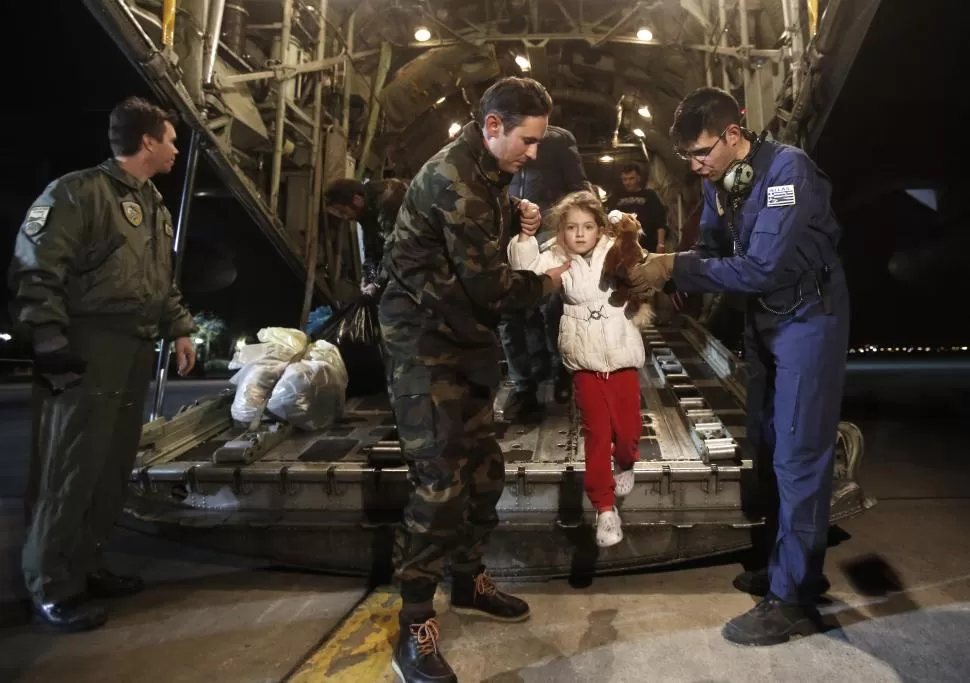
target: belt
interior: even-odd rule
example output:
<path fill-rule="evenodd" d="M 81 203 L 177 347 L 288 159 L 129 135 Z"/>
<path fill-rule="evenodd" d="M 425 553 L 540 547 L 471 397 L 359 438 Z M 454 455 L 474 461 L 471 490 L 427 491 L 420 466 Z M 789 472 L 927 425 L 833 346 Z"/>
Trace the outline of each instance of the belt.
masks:
<path fill-rule="evenodd" d="M 764 295 L 759 296 L 755 299 L 762 310 L 773 315 L 785 317 L 791 315 L 800 307 L 814 294 L 821 303 L 826 314 L 831 314 L 830 290 L 829 285 L 832 275 L 836 271 L 836 267 L 822 266 L 822 267 L 805 271 L 791 284 Z M 774 305 L 782 293 L 792 291 L 791 299 L 786 303 L 781 303 Z M 771 304 L 767 303 L 771 299 Z"/>
<path fill-rule="evenodd" d="M 611 316 L 604 310 L 608 308 L 605 303 L 598 306 L 592 306 L 584 304 L 574 304 L 564 303 L 563 308 L 563 315 L 569 317 L 583 321 L 602 320 L 608 319 Z"/>

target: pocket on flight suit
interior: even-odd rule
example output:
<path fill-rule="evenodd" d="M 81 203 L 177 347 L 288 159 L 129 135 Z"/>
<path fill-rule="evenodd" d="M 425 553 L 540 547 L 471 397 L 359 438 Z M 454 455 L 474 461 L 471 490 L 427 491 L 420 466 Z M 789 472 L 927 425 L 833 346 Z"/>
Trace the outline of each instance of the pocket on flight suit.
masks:
<path fill-rule="evenodd" d="M 125 274 L 120 272 L 121 268 L 119 259 L 115 258 L 120 252 L 121 248 L 127 243 L 127 238 L 120 233 L 115 232 L 107 239 L 94 242 L 83 249 L 77 261 L 77 270 L 84 283 L 84 289 L 89 291 L 98 283 L 109 280 L 115 281 Z"/>
<path fill-rule="evenodd" d="M 442 493 L 451 489 L 461 481 L 454 462 L 445 456 L 448 439 L 449 421 L 445 411 L 448 406 L 442 406 L 432 393 L 433 377 L 428 367 L 407 365 L 393 368 L 391 372 L 392 379 L 390 392 L 403 454 L 409 466 L 410 478 L 413 484 L 433 499 L 439 499 Z"/>
<path fill-rule="evenodd" d="M 430 370 L 424 366 L 404 365 L 397 365 L 390 370 L 390 395 L 402 449 L 407 457 L 421 459 L 434 457 L 439 453 L 438 420 L 436 407 L 431 393 L 432 381 Z"/>
<path fill-rule="evenodd" d="M 789 433 L 792 435 L 796 434 L 798 424 L 800 421 L 801 373 L 793 373 L 794 389 L 794 397 L 792 403 L 792 410 L 790 422 Z"/>

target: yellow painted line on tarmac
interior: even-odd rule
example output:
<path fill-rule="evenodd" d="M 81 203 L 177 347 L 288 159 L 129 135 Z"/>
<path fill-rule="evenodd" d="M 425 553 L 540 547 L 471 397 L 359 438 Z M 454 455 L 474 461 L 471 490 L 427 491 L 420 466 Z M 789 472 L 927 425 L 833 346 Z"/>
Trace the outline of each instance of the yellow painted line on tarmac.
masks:
<path fill-rule="evenodd" d="M 382 587 L 373 591 L 351 614 L 321 647 L 288 679 L 287 683 L 377 683 L 396 679 L 390 667 L 393 647 L 399 631 L 398 615 L 401 608 L 400 594 L 390 587 Z"/>

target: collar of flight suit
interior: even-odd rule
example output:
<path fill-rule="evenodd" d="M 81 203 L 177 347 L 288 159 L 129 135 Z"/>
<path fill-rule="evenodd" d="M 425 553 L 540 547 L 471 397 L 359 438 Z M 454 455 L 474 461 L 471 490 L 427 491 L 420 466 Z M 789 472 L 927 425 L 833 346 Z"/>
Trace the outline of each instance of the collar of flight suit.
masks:
<path fill-rule="evenodd" d="M 480 170 L 489 182 L 499 187 L 507 187 L 511 182 L 514 175 L 504 171 L 498 166 L 498 162 L 488 149 L 486 145 L 482 128 L 477 122 L 473 121 L 464 126 L 461 140 L 467 144 Z"/>
<path fill-rule="evenodd" d="M 102 171 L 135 191 L 141 191 L 149 181 L 141 181 L 126 171 L 122 169 L 117 160 L 113 158 L 109 158 L 100 164 L 99 167 Z"/>

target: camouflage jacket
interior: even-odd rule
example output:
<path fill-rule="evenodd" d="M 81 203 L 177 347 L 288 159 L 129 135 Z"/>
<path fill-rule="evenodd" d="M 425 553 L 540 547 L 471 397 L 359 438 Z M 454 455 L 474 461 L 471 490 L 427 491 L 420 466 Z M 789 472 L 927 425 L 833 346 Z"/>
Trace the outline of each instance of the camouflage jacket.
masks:
<path fill-rule="evenodd" d="M 35 338 L 52 338 L 63 334 L 71 323 L 84 318 L 97 319 L 97 323 L 144 338 L 189 336 L 195 326 L 191 315 L 181 303 L 181 294 L 172 281 L 173 222 L 160 194 L 151 181 L 141 182 L 120 168 L 112 158 L 96 167 L 68 174 L 52 182 L 33 203 L 17 235 L 12 265 L 9 274 L 14 320 L 33 331 Z"/>
<path fill-rule="evenodd" d="M 364 239 L 364 267 L 365 278 L 383 288 L 387 282 L 387 274 L 381 267 L 385 243 L 393 229 L 397 215 L 409 185 L 409 181 L 393 178 L 365 184 L 366 193 L 364 213 L 358 220 L 362 228 Z"/>
<path fill-rule="evenodd" d="M 482 130 L 476 123 L 469 123 L 458 137 L 427 161 L 412 181 L 385 249 L 383 265 L 390 279 L 379 308 L 385 345 L 392 359 L 457 363 L 470 358 L 497 365 L 500 356 L 494 330 L 503 312 L 530 308 L 554 288 L 548 276 L 510 269 L 505 252 L 510 235 L 519 232 L 517 202 L 507 196 L 511 175 L 503 172 L 485 146 Z"/>

